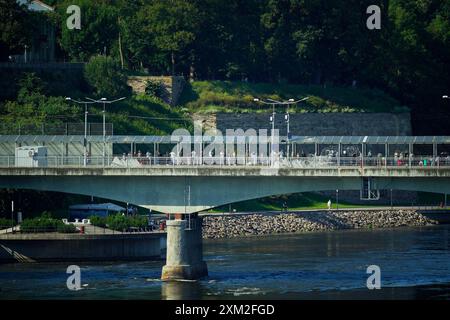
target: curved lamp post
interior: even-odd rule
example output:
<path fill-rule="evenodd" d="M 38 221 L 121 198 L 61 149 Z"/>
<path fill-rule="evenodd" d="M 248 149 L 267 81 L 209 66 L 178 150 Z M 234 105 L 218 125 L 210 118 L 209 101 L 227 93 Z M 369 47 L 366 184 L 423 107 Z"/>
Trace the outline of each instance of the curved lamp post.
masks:
<path fill-rule="evenodd" d="M 106 108 L 106 104 L 112 104 L 119 101 L 126 99 L 126 97 L 122 97 L 118 99 L 112 100 L 108 100 L 107 98 L 103 97 L 99 100 L 92 99 L 92 98 L 87 97 L 85 98 L 95 103 L 101 103 L 103 104 L 103 108 L 102 112 L 103 116 L 103 163 L 106 155 L 105 151 L 106 147 L 105 148 L 106 140 L 106 125 L 105 120 Z"/>
<path fill-rule="evenodd" d="M 83 104 L 85 105 L 84 130 L 84 143 L 83 141 L 84 149 L 84 166 L 88 165 L 87 164 L 87 129 L 88 109 L 88 104 L 92 104 L 96 102 L 84 101 L 80 101 L 73 99 L 70 97 L 66 97 L 65 100 L 67 101 L 71 101 L 78 104 Z"/>
<path fill-rule="evenodd" d="M 290 122 L 289 107 L 291 104 L 295 104 L 306 100 L 310 97 L 306 97 L 298 100 L 291 99 L 293 98 L 283 101 L 279 101 L 272 99 L 267 98 L 267 101 L 258 98 L 254 98 L 253 101 L 258 102 L 269 105 L 272 105 L 272 115 L 270 119 L 270 120 L 272 124 L 272 133 L 271 138 L 272 136 L 272 142 L 271 147 L 273 150 L 273 134 L 275 127 L 275 105 L 287 105 L 285 117 L 285 119 L 287 126 L 287 156 L 289 159 L 289 149 L 290 127 Z"/>

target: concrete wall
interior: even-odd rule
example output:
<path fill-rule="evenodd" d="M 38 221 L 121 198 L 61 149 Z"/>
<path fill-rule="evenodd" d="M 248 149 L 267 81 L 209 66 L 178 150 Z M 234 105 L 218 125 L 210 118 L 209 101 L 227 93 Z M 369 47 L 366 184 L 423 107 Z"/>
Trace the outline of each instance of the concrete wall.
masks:
<path fill-rule="evenodd" d="M 183 77 L 179 76 L 129 76 L 128 79 L 128 85 L 132 88 L 133 92 L 138 93 L 145 93 L 145 89 L 147 81 L 161 82 L 163 86 L 164 91 L 162 97 L 163 101 L 172 106 L 176 105 L 185 85 L 185 81 Z"/>
<path fill-rule="evenodd" d="M 342 135 L 349 136 L 353 135 L 360 136 L 370 135 L 393 136 L 412 135 L 411 120 L 409 113 L 400 113 L 396 114 L 388 113 L 301 113 L 301 114 L 290 114 L 290 131 L 292 135 L 305 136 L 333 136 Z M 247 114 L 225 113 L 218 113 L 207 115 L 195 114 L 192 116 L 193 120 L 202 123 L 204 128 L 217 128 L 224 134 L 226 129 L 233 129 L 240 128 L 245 130 L 250 128 L 257 129 L 271 129 L 269 121 L 270 114 Z M 286 125 L 283 113 L 278 113 L 275 117 L 275 127 L 280 130 L 280 135 L 286 135 Z"/>
<path fill-rule="evenodd" d="M 135 260 L 160 259 L 164 256 L 166 247 L 166 233 L 148 234 L 104 235 L 56 234 L 30 234 L 0 235 L 0 262 L 17 261 L 25 257 L 37 261 L 66 261 L 115 260 Z M 10 252 L 13 251 L 14 255 Z"/>

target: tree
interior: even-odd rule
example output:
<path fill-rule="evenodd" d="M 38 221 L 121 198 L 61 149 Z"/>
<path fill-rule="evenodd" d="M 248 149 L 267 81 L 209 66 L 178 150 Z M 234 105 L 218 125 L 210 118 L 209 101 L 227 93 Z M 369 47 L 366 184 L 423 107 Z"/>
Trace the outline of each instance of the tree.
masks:
<path fill-rule="evenodd" d="M 195 1 L 190 2 L 181 0 L 154 0 L 144 8 L 146 15 L 145 19 L 146 23 L 146 31 L 152 35 L 154 44 L 156 48 L 170 57 L 171 73 L 173 76 L 175 74 L 178 57 L 182 54 L 186 54 L 189 46 L 195 41 L 198 30 L 198 18 L 199 11 L 195 4 Z"/>
<path fill-rule="evenodd" d="M 18 53 L 19 52 L 23 52 L 24 46 L 30 44 L 32 26 L 30 23 L 30 16 L 25 5 L 20 5 L 17 1 L 5 0 L 0 0 L 0 31 L 1 29 L 0 38 L 0 61 L 6 61 L 9 55 Z"/>
<path fill-rule="evenodd" d="M 83 0 L 68 0 L 58 6 L 58 12 L 60 17 L 61 29 L 61 46 L 68 54 L 71 59 L 75 61 L 87 61 L 92 55 L 99 54 L 109 54 L 114 47 L 115 43 L 118 38 L 118 13 L 116 7 L 112 5 L 113 1 L 103 0 L 99 1 Z M 80 6 L 82 15 L 81 24 L 81 29 L 75 29 L 71 30 L 66 27 L 66 19 L 67 17 L 66 10 L 69 5 L 76 5 Z"/>
<path fill-rule="evenodd" d="M 118 63 L 112 57 L 97 55 L 99 56 L 93 56 L 85 66 L 84 74 L 87 81 L 95 90 L 95 93 L 100 96 L 115 97 L 128 93 L 129 89 L 127 85 L 127 78 L 122 72 Z"/>

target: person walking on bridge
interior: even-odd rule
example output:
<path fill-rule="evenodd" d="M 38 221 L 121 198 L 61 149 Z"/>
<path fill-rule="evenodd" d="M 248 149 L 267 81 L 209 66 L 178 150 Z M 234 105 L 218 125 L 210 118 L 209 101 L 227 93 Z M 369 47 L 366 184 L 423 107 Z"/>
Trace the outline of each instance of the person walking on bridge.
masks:
<path fill-rule="evenodd" d="M 331 199 L 329 199 L 327 203 L 328 210 L 331 210 L 331 206 L 332 202 L 331 204 Z"/>

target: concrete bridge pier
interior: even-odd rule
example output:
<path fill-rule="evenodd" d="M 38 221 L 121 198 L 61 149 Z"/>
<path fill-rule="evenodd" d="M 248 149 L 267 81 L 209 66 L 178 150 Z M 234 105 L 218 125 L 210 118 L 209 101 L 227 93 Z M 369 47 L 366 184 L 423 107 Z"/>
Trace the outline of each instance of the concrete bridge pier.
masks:
<path fill-rule="evenodd" d="M 163 266 L 161 280 L 194 280 L 208 275 L 207 266 L 203 259 L 202 232 L 202 217 L 192 216 L 190 219 L 185 217 L 181 219 L 167 220 L 166 224 L 167 230 L 167 244 L 166 265 Z"/>

